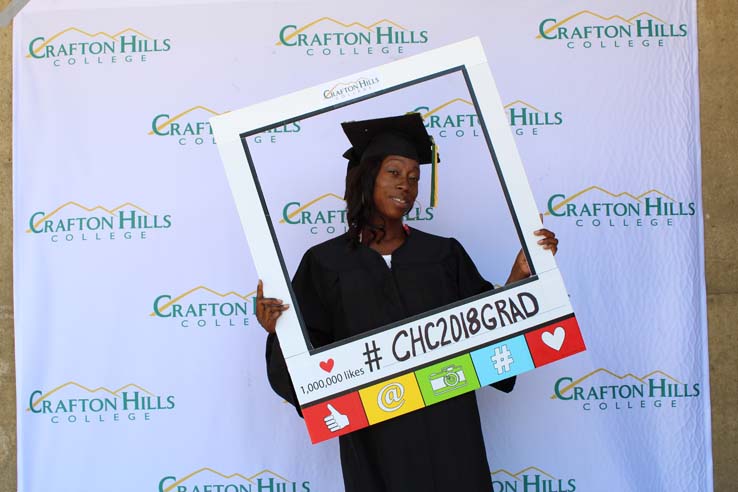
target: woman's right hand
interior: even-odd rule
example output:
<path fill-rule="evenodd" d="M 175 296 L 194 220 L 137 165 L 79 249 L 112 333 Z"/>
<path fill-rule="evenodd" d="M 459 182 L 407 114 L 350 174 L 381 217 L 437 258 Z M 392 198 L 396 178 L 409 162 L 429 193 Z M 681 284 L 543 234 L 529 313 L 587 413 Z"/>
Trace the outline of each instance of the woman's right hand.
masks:
<path fill-rule="evenodd" d="M 282 312 L 288 309 L 290 305 L 284 304 L 282 300 L 273 298 L 265 298 L 263 294 L 263 283 L 260 278 L 257 285 L 256 308 L 256 316 L 260 325 L 270 334 L 275 332 L 277 319 L 281 316 Z"/>

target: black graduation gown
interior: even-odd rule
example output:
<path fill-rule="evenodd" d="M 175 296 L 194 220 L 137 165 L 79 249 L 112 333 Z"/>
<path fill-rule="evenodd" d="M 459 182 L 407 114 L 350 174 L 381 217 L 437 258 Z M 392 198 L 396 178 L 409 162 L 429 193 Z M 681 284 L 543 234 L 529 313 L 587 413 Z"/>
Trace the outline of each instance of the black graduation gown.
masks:
<path fill-rule="evenodd" d="M 481 277 L 474 264 L 458 241 L 429 234 L 413 229 L 402 246 L 393 253 L 391 270 L 377 252 L 363 245 L 352 248 L 344 235 L 315 246 L 306 252 L 292 282 L 296 298 L 314 346 L 318 347 L 492 289 L 492 285 Z M 345 487 L 348 492 L 424 492 L 462 490 L 466 492 L 489 491 L 492 486 L 475 395 L 471 392 L 340 437 L 340 453 Z M 297 401 L 276 336 L 270 335 L 267 340 L 266 353 L 269 380 L 274 390 L 297 407 Z M 510 391 L 515 381 L 511 378 L 495 386 L 504 391 Z"/>

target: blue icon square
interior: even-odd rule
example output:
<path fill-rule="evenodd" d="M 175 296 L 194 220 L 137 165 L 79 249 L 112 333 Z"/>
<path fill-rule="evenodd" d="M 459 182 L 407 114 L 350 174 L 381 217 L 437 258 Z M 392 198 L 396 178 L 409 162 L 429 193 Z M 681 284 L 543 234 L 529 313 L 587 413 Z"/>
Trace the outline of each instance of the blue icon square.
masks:
<path fill-rule="evenodd" d="M 535 369 L 524 335 L 474 351 L 470 353 L 481 386 L 483 386 Z"/>

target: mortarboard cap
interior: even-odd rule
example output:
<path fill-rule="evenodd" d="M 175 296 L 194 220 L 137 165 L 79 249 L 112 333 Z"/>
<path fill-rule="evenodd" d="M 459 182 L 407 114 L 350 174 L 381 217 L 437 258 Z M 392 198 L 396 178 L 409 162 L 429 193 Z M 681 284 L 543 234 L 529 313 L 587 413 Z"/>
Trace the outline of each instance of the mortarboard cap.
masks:
<path fill-rule="evenodd" d="M 397 155 L 416 160 L 420 164 L 432 164 L 431 181 L 431 206 L 435 206 L 437 199 L 437 164 L 440 160 L 435 142 L 428 133 L 423 123 L 423 119 L 420 113 L 410 113 L 399 116 L 347 122 L 342 123 L 342 127 L 352 146 L 343 155 L 348 161 L 348 170 L 357 165 L 365 159 L 376 158 L 382 159 L 389 155 Z"/>

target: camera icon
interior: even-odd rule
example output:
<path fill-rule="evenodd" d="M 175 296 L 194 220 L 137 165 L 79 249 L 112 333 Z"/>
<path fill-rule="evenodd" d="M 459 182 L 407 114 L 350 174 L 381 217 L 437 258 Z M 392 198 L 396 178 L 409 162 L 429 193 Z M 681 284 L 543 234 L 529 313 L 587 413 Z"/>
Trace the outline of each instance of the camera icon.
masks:
<path fill-rule="evenodd" d="M 438 372 L 432 373 L 428 377 L 434 394 L 439 395 L 466 386 L 467 383 L 465 375 L 462 367 L 458 365 L 453 365 L 442 369 Z"/>

